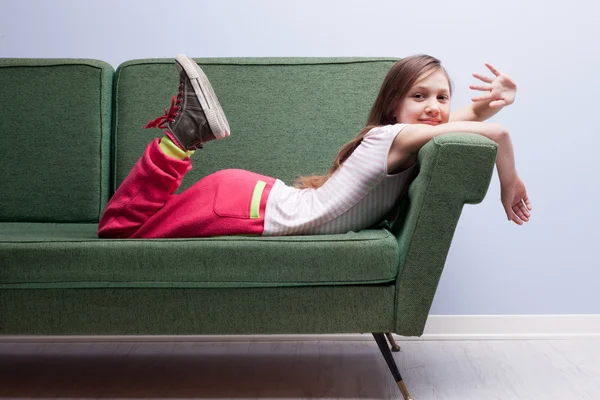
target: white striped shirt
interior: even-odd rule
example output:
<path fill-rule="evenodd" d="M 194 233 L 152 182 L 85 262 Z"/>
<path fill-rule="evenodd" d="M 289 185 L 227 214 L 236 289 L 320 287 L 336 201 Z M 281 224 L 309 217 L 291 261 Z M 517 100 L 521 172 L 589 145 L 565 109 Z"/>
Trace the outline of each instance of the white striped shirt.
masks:
<path fill-rule="evenodd" d="M 399 174 L 389 175 L 387 171 L 387 161 L 390 148 L 397 134 L 405 127 L 404 123 L 374 128 L 367 133 L 360 144 L 333 175 L 318 189 L 309 188 L 301 189 L 288 186 L 278 179 L 272 188 L 266 205 L 264 230 L 263 235 L 267 236 L 344 233 L 365 229 L 380 221 L 396 202 L 406 189 L 414 171 L 414 165 Z"/>

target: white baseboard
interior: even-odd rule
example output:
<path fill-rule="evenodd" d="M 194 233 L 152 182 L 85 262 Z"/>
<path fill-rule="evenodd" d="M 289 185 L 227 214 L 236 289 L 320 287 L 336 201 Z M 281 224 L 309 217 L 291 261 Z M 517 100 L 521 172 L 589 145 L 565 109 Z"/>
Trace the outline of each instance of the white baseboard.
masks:
<path fill-rule="evenodd" d="M 424 333 L 421 337 L 396 337 L 398 341 L 413 340 L 530 340 L 585 339 L 600 339 L 600 315 L 588 314 L 584 315 L 433 315 L 429 316 Z M 143 342 L 207 342 L 256 341 L 354 341 L 373 340 L 371 334 L 343 334 L 297 335 L 190 335 L 176 336 L 172 335 L 142 336 L 26 336 L 18 336 L 0 335 L 0 342 L 120 342 L 138 341 Z"/>
<path fill-rule="evenodd" d="M 478 340 L 553 339 L 593 338 L 600 338 L 600 315 L 591 314 L 581 315 L 568 314 L 570 315 L 433 315 L 429 317 L 421 340 Z"/>

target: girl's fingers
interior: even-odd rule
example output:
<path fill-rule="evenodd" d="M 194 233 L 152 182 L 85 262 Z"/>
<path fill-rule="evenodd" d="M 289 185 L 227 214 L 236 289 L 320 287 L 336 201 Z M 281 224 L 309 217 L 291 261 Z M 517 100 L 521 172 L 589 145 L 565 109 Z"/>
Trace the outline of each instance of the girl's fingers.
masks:
<path fill-rule="evenodd" d="M 524 212 L 524 208 L 521 208 L 522 204 L 518 204 L 514 206 L 513 210 L 516 215 L 523 221 L 527 222 L 529 220 L 528 215 Z"/>
<path fill-rule="evenodd" d="M 492 83 L 493 81 L 493 79 L 485 76 L 478 73 L 473 73 L 473 75 L 474 77 L 487 83 Z"/>
<path fill-rule="evenodd" d="M 523 225 L 523 221 L 515 214 L 513 213 L 511 217 L 511 220 L 517 224 L 519 225 Z"/>
<path fill-rule="evenodd" d="M 490 102 L 489 106 L 492 108 L 503 107 L 507 105 L 507 104 L 505 100 L 495 100 L 491 102 Z"/>
<path fill-rule="evenodd" d="M 492 85 L 475 85 L 473 84 L 469 86 L 471 90 L 489 91 L 490 91 L 493 89 Z"/>
<path fill-rule="evenodd" d="M 523 225 L 524 223 L 529 221 L 530 213 L 526 206 L 525 199 L 524 199 L 513 205 L 510 203 L 503 204 L 508 220 L 513 222 L 518 225 Z"/>
<path fill-rule="evenodd" d="M 520 208 L 527 217 L 530 217 L 531 215 L 531 213 L 527 207 L 523 200 L 518 204 Z"/>
<path fill-rule="evenodd" d="M 502 74 L 497 70 L 490 64 L 489 63 L 485 63 L 485 66 L 496 76 L 498 76 Z"/>
<path fill-rule="evenodd" d="M 472 100 L 473 102 L 489 100 L 492 99 L 492 94 L 490 93 L 484 95 L 472 98 Z"/>
<path fill-rule="evenodd" d="M 531 204 L 527 195 L 525 195 L 524 199 L 523 197 L 523 202 L 524 202 L 528 210 L 532 210 L 532 208 Z"/>

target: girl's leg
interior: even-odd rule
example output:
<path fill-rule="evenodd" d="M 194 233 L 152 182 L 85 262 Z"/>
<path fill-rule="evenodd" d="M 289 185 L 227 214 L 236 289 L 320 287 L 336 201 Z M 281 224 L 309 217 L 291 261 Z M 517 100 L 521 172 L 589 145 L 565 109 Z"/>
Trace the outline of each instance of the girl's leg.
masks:
<path fill-rule="evenodd" d="M 146 127 L 166 129 L 167 138 L 162 143 L 158 138 L 148 146 L 142 158 L 138 161 L 129 175 L 111 199 L 100 221 L 98 236 L 116 238 L 132 237 L 143 224 L 163 207 L 169 198 L 179 186 L 184 175 L 191 167 L 191 162 L 187 156 L 176 158 L 187 151 L 202 148 L 205 142 L 229 136 L 229 125 L 212 87 L 200 67 L 191 59 L 179 54 L 176 59 L 176 66 L 180 76 L 179 94 L 172 101 L 170 109 L 165 111 L 165 115 L 149 123 Z"/>
<path fill-rule="evenodd" d="M 264 220 L 268 198 L 275 179 L 248 171 L 236 169 L 229 169 L 216 172 L 201 179 L 180 194 L 173 194 L 166 199 L 164 206 L 148 219 L 131 237 L 136 238 L 179 238 L 202 237 L 232 235 L 262 235 L 264 231 Z"/>
<path fill-rule="evenodd" d="M 191 162 L 189 158 L 179 159 L 167 154 L 161 147 L 161 139 L 157 138 L 148 145 L 143 155 L 137 162 L 130 173 L 110 200 L 99 224 L 99 236 L 109 238 L 125 238 L 130 237 L 152 216 L 164 206 L 167 200 L 179 186 L 186 172 L 191 169 Z M 165 139 L 162 147 L 168 149 L 168 139 Z"/>
<path fill-rule="evenodd" d="M 151 142 L 128 176 L 111 199 L 100 222 L 99 236 L 107 238 L 164 238 L 199 237 L 240 234 L 249 235 L 261 235 L 264 230 L 264 221 L 267 199 L 276 179 L 244 170 L 221 170 L 205 177 L 180 194 L 173 193 L 179 186 L 186 172 L 191 169 L 191 162 L 186 153 L 176 147 L 170 149 L 165 144 L 174 146 L 168 138 Z"/>

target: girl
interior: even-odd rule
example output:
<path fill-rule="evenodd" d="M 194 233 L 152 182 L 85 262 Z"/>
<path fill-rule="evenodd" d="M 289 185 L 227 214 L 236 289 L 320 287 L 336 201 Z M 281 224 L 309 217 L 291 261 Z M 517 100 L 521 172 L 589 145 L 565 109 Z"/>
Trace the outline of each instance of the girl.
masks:
<path fill-rule="evenodd" d="M 514 101 L 516 86 L 510 79 L 487 64 L 495 79 L 473 74 L 485 84 L 470 87 L 487 93 L 474 99 L 469 107 L 450 113 L 451 86 L 449 77 L 438 59 L 423 55 L 408 57 L 397 62 L 386 75 L 370 113 L 367 125 L 354 139 L 342 147 L 330 171 L 322 176 L 300 177 L 293 188 L 279 180 L 244 170 L 222 170 L 203 178 L 180 194 L 174 194 L 191 165 L 190 156 L 207 141 L 229 137 L 229 125 L 217 98 L 205 74 L 192 59 L 180 54 L 175 60 L 180 76 L 179 92 L 167 113 L 145 126 L 166 129 L 164 137 L 151 142 L 128 176 L 110 200 L 99 224 L 99 237 L 109 238 L 202 237 L 221 235 L 286 235 L 343 233 L 365 229 L 380 221 L 404 193 L 413 176 L 420 148 L 435 136 L 451 132 L 468 132 L 485 136 L 498 143 L 497 166 L 501 187 L 501 197 L 508 219 L 520 225 L 529 220 L 531 207 L 525 188 L 515 169 L 512 145 L 507 131 L 499 124 L 483 122 Z"/>

